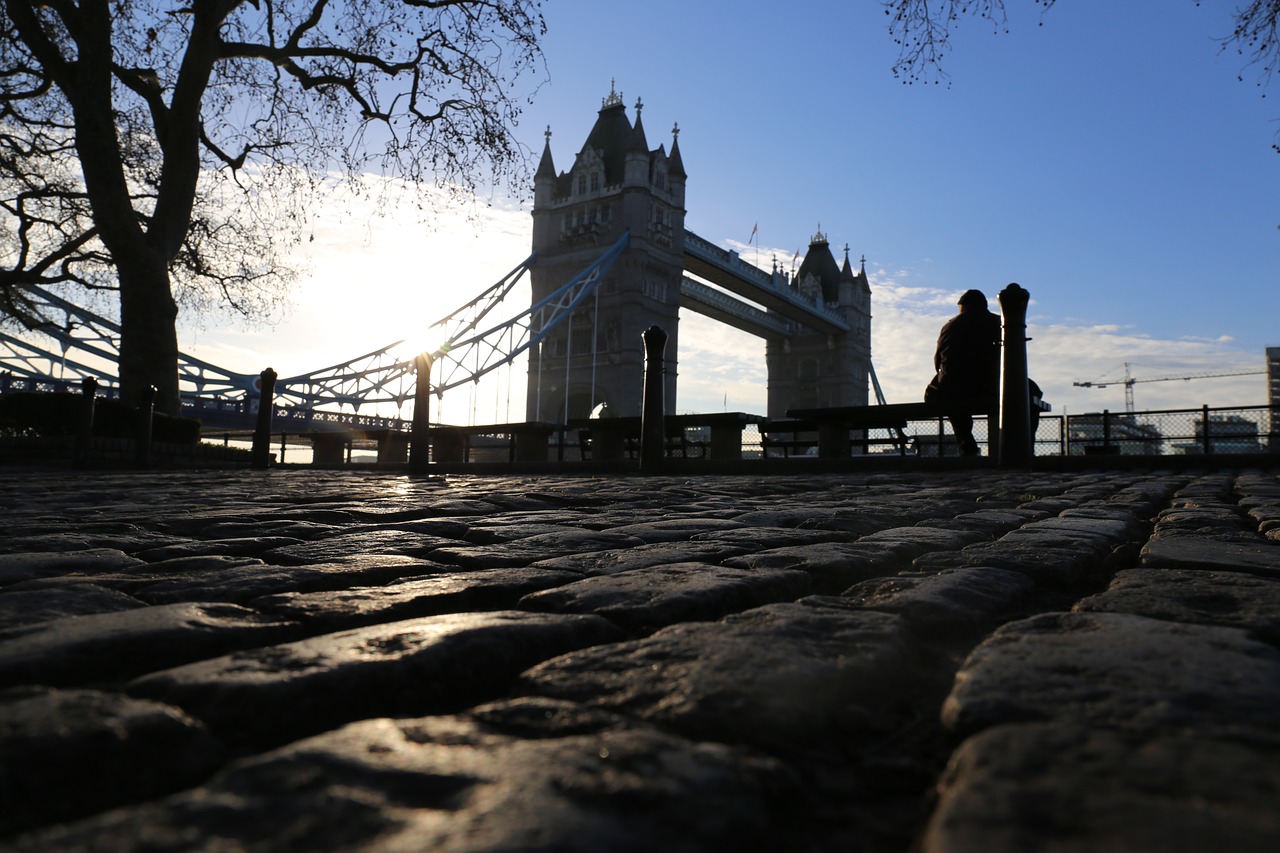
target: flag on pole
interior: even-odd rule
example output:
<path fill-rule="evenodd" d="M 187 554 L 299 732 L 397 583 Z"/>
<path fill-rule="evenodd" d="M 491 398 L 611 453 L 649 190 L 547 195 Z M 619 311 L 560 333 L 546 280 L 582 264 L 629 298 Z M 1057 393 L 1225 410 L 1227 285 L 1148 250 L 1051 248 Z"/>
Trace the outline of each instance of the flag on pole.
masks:
<path fill-rule="evenodd" d="M 753 227 L 751 234 L 749 238 L 748 243 L 749 244 L 756 238 L 757 234 L 758 226 L 757 222 Z"/>

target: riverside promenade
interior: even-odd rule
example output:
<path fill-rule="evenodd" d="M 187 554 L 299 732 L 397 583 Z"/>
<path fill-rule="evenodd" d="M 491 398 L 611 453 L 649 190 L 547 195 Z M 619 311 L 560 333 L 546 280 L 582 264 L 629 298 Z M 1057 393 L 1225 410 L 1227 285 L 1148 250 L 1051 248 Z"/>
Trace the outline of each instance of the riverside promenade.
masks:
<path fill-rule="evenodd" d="M 395 473 L 305 470 L 78 473 L 0 467 L 0 849 L 25 851 L 348 850 L 515 851 L 1277 851 L 1280 834 L 1280 467 L 1015 472 L 980 465 L 966 470 L 882 470 L 796 476 L 407 476 Z"/>

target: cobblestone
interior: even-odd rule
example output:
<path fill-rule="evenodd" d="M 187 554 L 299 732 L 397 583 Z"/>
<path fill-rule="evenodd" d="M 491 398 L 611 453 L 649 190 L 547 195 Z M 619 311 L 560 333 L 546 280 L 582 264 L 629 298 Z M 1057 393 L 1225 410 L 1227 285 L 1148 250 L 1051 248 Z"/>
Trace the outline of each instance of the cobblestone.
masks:
<path fill-rule="evenodd" d="M 0 850 L 551 850 L 1026 851 L 1280 849 L 1280 732 L 1280 479 L 1276 470 L 1020 471 L 980 469 L 760 477 L 409 476 L 371 471 L 0 472 Z"/>

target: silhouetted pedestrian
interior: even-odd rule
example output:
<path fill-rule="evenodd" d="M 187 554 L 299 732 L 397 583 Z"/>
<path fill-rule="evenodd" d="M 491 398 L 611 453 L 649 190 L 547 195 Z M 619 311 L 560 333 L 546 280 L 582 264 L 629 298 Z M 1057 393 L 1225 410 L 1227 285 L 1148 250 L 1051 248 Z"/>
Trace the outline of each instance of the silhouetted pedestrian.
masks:
<path fill-rule="evenodd" d="M 977 456 L 980 452 L 973 434 L 973 411 L 984 411 L 992 415 L 996 411 L 999 391 L 1000 347 L 1002 336 L 1000 318 L 989 311 L 987 299 L 980 290 L 968 290 L 959 299 L 959 313 L 944 325 L 939 335 L 934 361 L 936 373 L 925 392 L 925 401 L 956 405 L 956 411 L 948 413 L 961 453 L 966 456 Z"/>

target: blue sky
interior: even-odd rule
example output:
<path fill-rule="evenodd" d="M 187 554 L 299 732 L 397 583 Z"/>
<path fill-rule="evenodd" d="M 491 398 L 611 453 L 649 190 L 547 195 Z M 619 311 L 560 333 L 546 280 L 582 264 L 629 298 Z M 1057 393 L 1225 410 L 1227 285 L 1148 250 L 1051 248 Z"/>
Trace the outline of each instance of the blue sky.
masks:
<path fill-rule="evenodd" d="M 891 403 L 917 399 L 928 379 L 935 334 L 963 290 L 977 287 L 992 297 L 1013 280 L 1031 291 L 1029 361 L 1057 412 L 1123 408 L 1123 389 L 1077 389 L 1072 381 L 1121 377 L 1127 361 L 1136 379 L 1263 368 L 1264 347 L 1280 345 L 1280 156 L 1270 148 L 1280 127 L 1280 86 L 1259 89 L 1254 71 L 1216 41 L 1231 29 L 1230 0 L 1060 0 L 1048 14 L 1026 0 L 1010 0 L 1008 33 L 976 18 L 961 20 L 945 63 L 948 82 L 906 85 L 891 75 L 897 55 L 881 5 L 873 0 L 742 0 L 738 2 L 547 0 L 544 48 L 548 77 L 524 112 L 519 132 L 536 165 L 548 124 L 557 169 L 568 170 L 613 82 L 633 118 L 639 97 L 650 145 L 667 144 L 675 122 L 688 177 L 686 227 L 711 241 L 756 258 L 755 225 L 761 267 L 803 250 L 819 225 L 837 251 L 847 243 L 854 261 L 865 255 L 873 293 L 873 361 Z M 417 311 L 433 320 L 481 290 L 523 258 L 529 244 L 528 205 L 498 193 L 473 209 L 478 225 L 443 210 L 425 224 L 401 213 L 373 221 L 343 201 L 317 215 L 317 240 L 290 318 L 272 330 L 188 329 L 183 347 L 230 368 L 258 372 L 264 358 L 286 374 L 324 366 L 404 336 L 394 322 Z M 680 410 L 764 409 L 764 348 L 760 341 L 687 314 L 681 319 Z M 1266 403 L 1263 376 L 1136 385 L 1138 409 Z M 519 411 L 488 415 L 472 402 L 477 422 L 523 417 Z M 360 278 L 363 299 L 352 300 L 351 279 Z M 386 303 L 412 308 L 388 314 Z"/>

